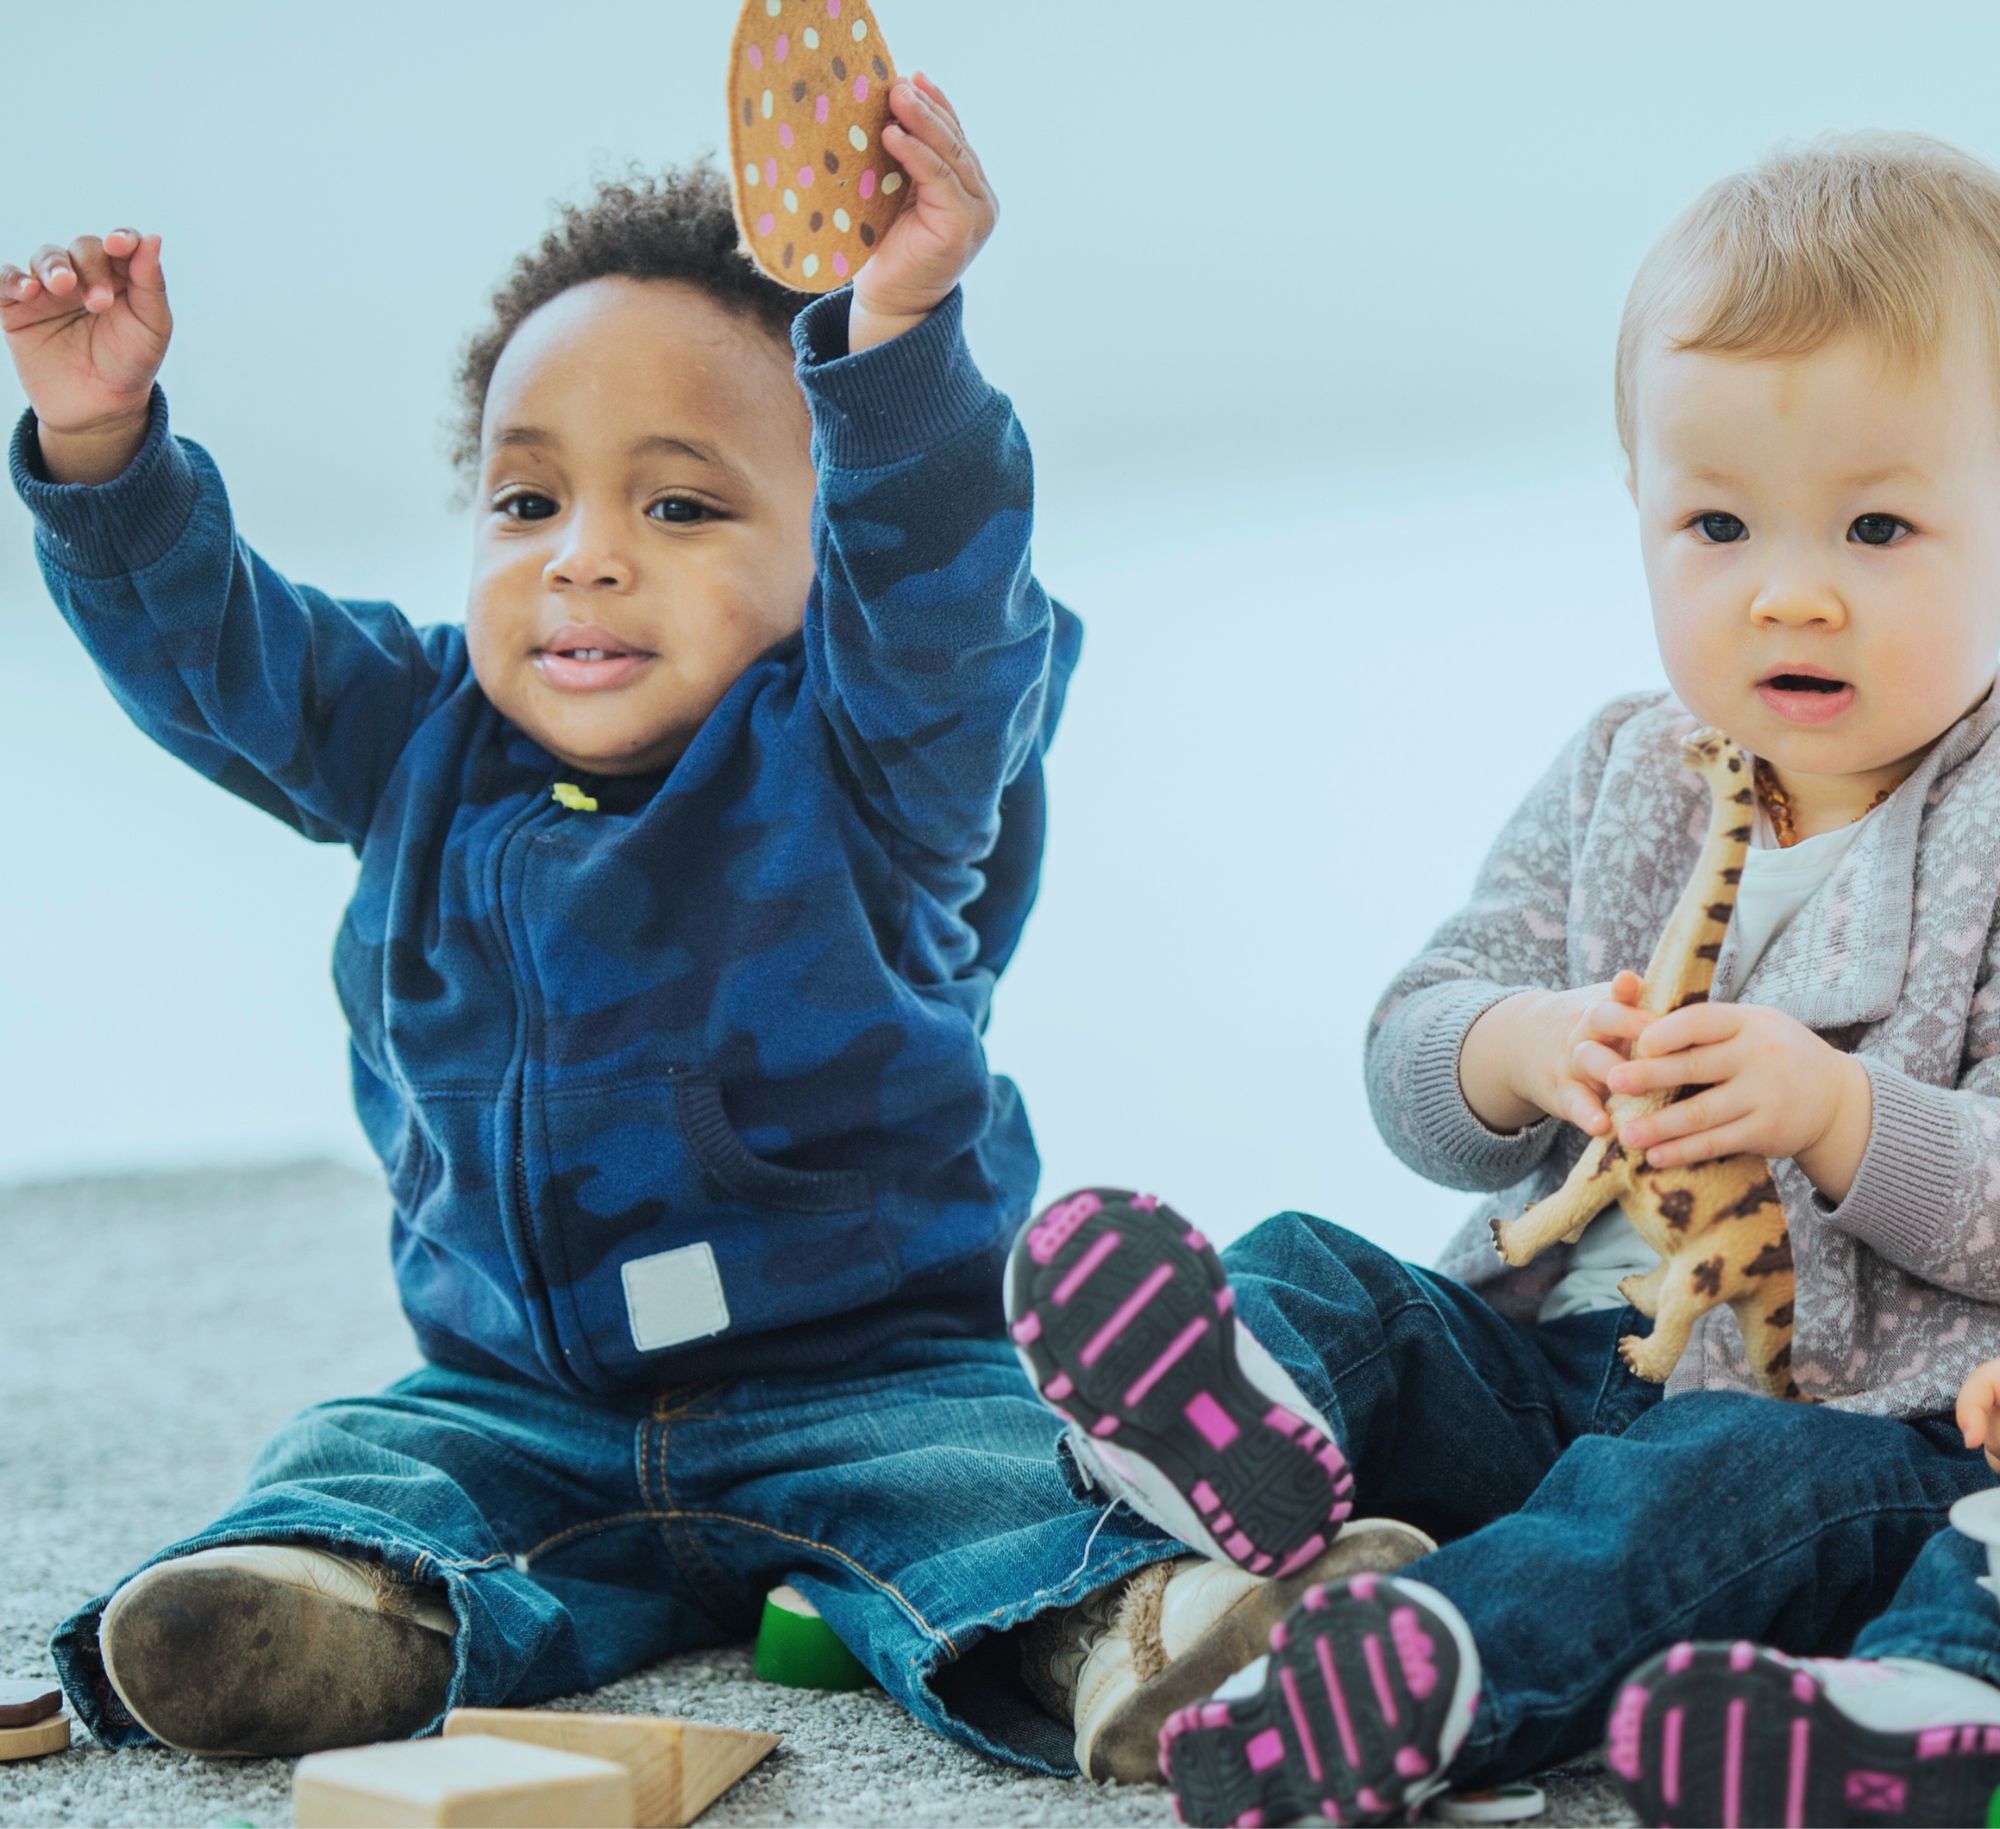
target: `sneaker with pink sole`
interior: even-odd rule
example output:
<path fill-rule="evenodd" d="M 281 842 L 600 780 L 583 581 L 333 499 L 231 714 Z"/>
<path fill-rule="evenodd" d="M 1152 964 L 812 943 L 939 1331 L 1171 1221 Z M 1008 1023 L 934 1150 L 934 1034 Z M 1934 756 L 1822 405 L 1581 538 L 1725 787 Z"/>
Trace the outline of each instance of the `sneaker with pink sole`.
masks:
<path fill-rule="evenodd" d="M 1414 1817 L 1424 1800 L 1449 1786 L 1448 1770 L 1468 1732 L 1477 1707 L 1480 1665 L 1469 1630 L 1456 1608 L 1433 1588 L 1402 1576 L 1363 1574 L 1344 1582 L 1311 1587 L 1270 1633 L 1270 1652 L 1222 1685 L 1211 1699 L 1177 1711 L 1160 1730 L 1160 1769 L 1173 1789 L 1177 1818 L 1187 1824 L 1252 1826 L 1310 1820 L 1373 1825 Z"/>
<path fill-rule="evenodd" d="M 1352 1511 L 1353 1476 L 1326 1420 L 1233 1312 L 1234 1296 L 1218 1256 L 1201 1232 L 1153 1195 L 1098 1187 L 1072 1194 L 1023 1227 L 1010 1253 L 1005 1289 L 1006 1312 L 1019 1358 L 1042 1398 L 1070 1423 L 1070 1451 L 1093 1482 L 1200 1553 L 1264 1576 L 1287 1577 L 1325 1550 Z"/>
<path fill-rule="evenodd" d="M 1950 1669 L 1913 1659 L 1793 1658 L 1746 1641 L 1678 1644 L 1636 1668 L 1625 1683 L 1609 1717 L 1605 1758 L 1628 1801 L 1648 1824 L 1750 1826 L 1984 1824 L 2000 1777 L 2000 1689 Z"/>

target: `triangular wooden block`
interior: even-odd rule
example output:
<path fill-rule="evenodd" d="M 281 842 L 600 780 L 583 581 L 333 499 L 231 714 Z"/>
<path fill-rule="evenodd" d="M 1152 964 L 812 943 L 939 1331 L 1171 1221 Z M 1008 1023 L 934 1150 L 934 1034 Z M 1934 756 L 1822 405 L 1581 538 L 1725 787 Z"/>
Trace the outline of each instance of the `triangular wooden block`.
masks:
<path fill-rule="evenodd" d="M 725 1728 L 667 1717 L 532 1710 L 461 1708 L 447 1714 L 443 1733 L 493 1735 L 611 1760 L 632 1774 L 635 1829 L 682 1829 L 780 1743 L 778 1734 Z"/>

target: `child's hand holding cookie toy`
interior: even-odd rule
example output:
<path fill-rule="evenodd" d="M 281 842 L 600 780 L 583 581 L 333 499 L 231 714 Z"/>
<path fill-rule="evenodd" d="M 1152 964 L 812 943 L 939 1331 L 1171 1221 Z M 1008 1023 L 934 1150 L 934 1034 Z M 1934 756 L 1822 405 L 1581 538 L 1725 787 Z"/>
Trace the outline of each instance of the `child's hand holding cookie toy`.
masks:
<path fill-rule="evenodd" d="M 950 102 L 928 77 L 898 78 L 870 9 L 856 0 L 769 0 L 747 0 L 731 52 L 730 107 L 733 190 L 746 248 L 767 275 L 795 290 L 826 291 L 852 280 L 848 348 L 858 353 L 922 322 L 950 292 L 997 224 L 998 202 Z"/>

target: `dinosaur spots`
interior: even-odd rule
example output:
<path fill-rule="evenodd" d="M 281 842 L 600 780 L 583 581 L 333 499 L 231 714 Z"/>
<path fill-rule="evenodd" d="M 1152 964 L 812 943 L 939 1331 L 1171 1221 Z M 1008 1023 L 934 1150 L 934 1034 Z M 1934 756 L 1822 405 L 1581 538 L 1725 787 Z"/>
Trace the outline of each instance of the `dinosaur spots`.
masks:
<path fill-rule="evenodd" d="M 1789 1328 L 1792 1324 L 1794 1316 L 1794 1302 L 1786 1301 L 1772 1309 L 1766 1317 L 1768 1324 L 1777 1328 Z"/>
<path fill-rule="evenodd" d="M 1725 1259 L 1719 1254 L 1696 1265 L 1690 1273 L 1689 1287 L 1697 1293 L 1712 1299 L 1720 1295 Z"/>
<path fill-rule="evenodd" d="M 1698 989 L 1687 992 L 1674 1007 L 1677 1010 L 1708 1001 L 1709 994 L 1706 989 Z"/>
<path fill-rule="evenodd" d="M 1717 1219 L 1752 1218 L 1766 1207 L 1780 1203 L 1774 1180 L 1767 1174 L 1754 1186 L 1747 1190 L 1739 1200 L 1721 1211 Z"/>
<path fill-rule="evenodd" d="M 1708 918 L 1720 924 L 1726 924 L 1731 915 L 1734 904 L 1729 902 L 1719 902 L 1710 905 L 1706 911 Z"/>
<path fill-rule="evenodd" d="M 1685 1230 L 1692 1219 L 1694 1208 L 1694 1195 L 1689 1189 L 1677 1188 L 1661 1194 L 1656 1203 L 1662 1216 L 1672 1228 L 1678 1231 Z"/>
<path fill-rule="evenodd" d="M 1745 1266 L 1746 1274 L 1755 1278 L 1793 1270 L 1794 1261 L 1788 1233 L 1774 1240 L 1752 1257 Z"/>
<path fill-rule="evenodd" d="M 1607 1142 L 1598 1165 L 1593 1172 L 1593 1178 L 1605 1174 L 1626 1158 L 1627 1153 L 1618 1137 L 1614 1133 Z"/>

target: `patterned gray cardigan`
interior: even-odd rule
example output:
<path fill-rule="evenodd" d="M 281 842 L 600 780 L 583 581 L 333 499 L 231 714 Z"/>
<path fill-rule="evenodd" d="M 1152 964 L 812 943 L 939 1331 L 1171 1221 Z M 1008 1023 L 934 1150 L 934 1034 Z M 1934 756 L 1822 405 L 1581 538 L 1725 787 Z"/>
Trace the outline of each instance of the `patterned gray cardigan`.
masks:
<path fill-rule="evenodd" d="M 1847 1410 L 1902 1416 L 1949 1411 L 1964 1373 L 2000 1351 L 2000 991 L 2000 741 L 2000 693 L 1992 692 L 1938 739 L 1738 987 L 1733 925 L 1719 955 L 1712 998 L 1776 1006 L 1862 1061 L 1873 1083 L 1873 1122 L 1865 1153 L 1844 1202 L 1831 1206 L 1791 1160 L 1774 1164 L 1797 1259 L 1794 1365 L 1802 1389 Z M 1570 1255 L 1560 1244 L 1523 1269 L 1509 1271 L 1494 1250 L 1488 1221 L 1513 1214 L 1559 1187 L 1587 1141 L 1577 1126 L 1549 1116 L 1515 1133 L 1492 1132 L 1465 1103 L 1456 1068 L 1463 1038 L 1482 1011 L 1522 988 L 1563 989 L 1609 980 L 1622 967 L 1642 972 L 1692 869 L 1709 824 L 1709 790 L 1677 751 L 1697 720 L 1666 690 L 1613 698 L 1572 737 L 1502 829 L 1481 866 L 1471 896 L 1393 980 L 1371 1014 L 1365 1048 L 1367 1096 L 1385 1141 L 1417 1173 L 1447 1186 L 1490 1192 L 1446 1247 L 1438 1268 L 1481 1291 L 1500 1311 L 1528 1321 Z M 1752 1389 L 1734 1316 L 1725 1306 L 1705 1315 L 1666 1389 Z"/>

